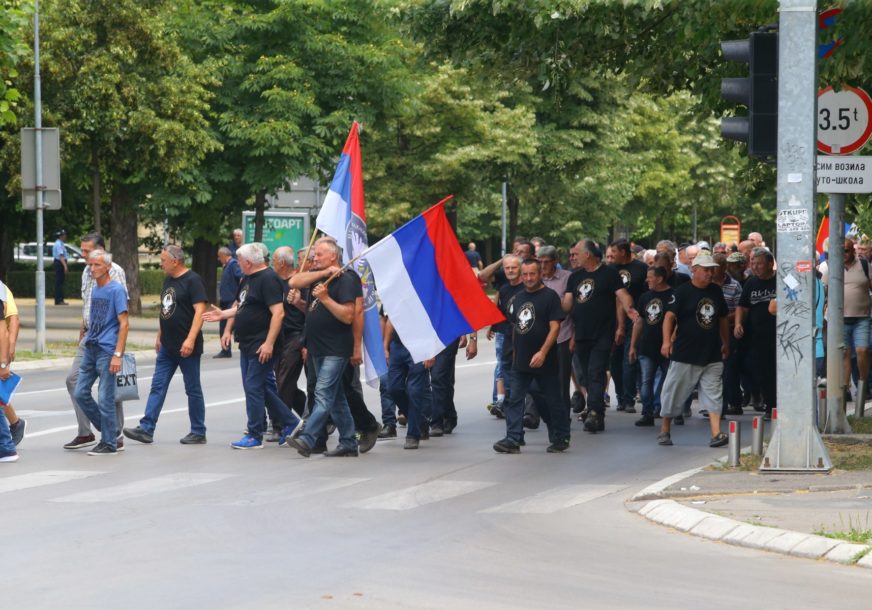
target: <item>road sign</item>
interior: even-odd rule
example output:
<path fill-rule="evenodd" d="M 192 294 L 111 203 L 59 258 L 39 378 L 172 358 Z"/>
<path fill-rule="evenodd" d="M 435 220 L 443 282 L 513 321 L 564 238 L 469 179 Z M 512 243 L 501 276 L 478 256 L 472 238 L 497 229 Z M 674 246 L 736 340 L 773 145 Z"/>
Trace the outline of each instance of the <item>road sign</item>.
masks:
<path fill-rule="evenodd" d="M 722 218 L 720 225 L 720 241 L 726 244 L 733 242 L 739 243 L 741 240 L 741 222 L 736 216 L 729 215 Z"/>
<path fill-rule="evenodd" d="M 821 193 L 872 193 L 872 156 L 852 156 L 846 157 L 818 156 L 816 162 L 816 192 Z"/>
<path fill-rule="evenodd" d="M 831 86 L 818 91 L 818 106 L 817 147 L 820 152 L 837 155 L 847 155 L 862 147 L 872 134 L 872 123 L 869 118 L 872 114 L 872 99 L 863 89 L 845 86 L 838 93 Z"/>
<path fill-rule="evenodd" d="M 59 130 L 55 128 L 42 128 L 42 157 L 43 177 L 42 184 L 44 195 L 43 207 L 47 210 L 61 209 L 60 171 L 59 156 Z M 21 172 L 22 208 L 26 210 L 34 210 L 36 206 L 36 167 L 35 138 L 36 130 L 32 128 L 21 128 Z"/>
<path fill-rule="evenodd" d="M 296 251 L 307 246 L 310 233 L 310 219 L 308 214 L 302 213 L 265 211 L 262 241 L 267 246 L 271 253 L 280 246 L 290 246 Z M 254 242 L 255 212 L 243 212 L 243 233 L 245 243 Z"/>

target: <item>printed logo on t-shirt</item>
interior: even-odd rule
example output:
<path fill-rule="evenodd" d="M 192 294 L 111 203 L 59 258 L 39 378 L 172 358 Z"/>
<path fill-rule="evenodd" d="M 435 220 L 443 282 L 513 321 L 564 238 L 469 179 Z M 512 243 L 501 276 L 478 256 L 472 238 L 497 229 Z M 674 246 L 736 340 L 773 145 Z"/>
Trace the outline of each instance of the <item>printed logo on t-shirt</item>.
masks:
<path fill-rule="evenodd" d="M 516 318 L 517 322 L 517 329 L 520 334 L 525 334 L 531 330 L 535 322 L 535 309 L 533 303 L 527 302 L 522 304 Z"/>
<path fill-rule="evenodd" d="M 662 301 L 658 298 L 655 298 L 649 301 L 645 309 L 646 317 L 646 322 L 650 325 L 656 325 L 660 323 L 663 316 L 664 310 Z"/>
<path fill-rule="evenodd" d="M 630 285 L 631 281 L 631 275 L 629 271 L 625 269 L 619 270 L 619 275 L 622 281 L 623 286 L 627 289 Z"/>
<path fill-rule="evenodd" d="M 247 295 L 248 290 L 247 286 L 241 290 L 239 296 L 239 307 L 242 307 L 244 305 Z"/>
<path fill-rule="evenodd" d="M 176 293 L 174 288 L 170 287 L 163 294 L 161 300 L 161 308 L 160 315 L 162 319 L 168 319 L 173 316 L 176 306 Z"/>
<path fill-rule="evenodd" d="M 582 281 L 576 289 L 576 301 L 579 303 L 585 303 L 592 297 L 595 286 L 595 282 L 591 277 Z"/>
<path fill-rule="evenodd" d="M 514 301 L 517 295 L 512 295 L 507 302 L 506 310 L 507 312 L 509 317 L 513 316 L 514 314 Z"/>
<path fill-rule="evenodd" d="M 714 302 L 708 298 L 703 298 L 697 303 L 696 319 L 700 327 L 707 330 L 711 329 L 714 325 L 716 313 L 716 308 Z"/>

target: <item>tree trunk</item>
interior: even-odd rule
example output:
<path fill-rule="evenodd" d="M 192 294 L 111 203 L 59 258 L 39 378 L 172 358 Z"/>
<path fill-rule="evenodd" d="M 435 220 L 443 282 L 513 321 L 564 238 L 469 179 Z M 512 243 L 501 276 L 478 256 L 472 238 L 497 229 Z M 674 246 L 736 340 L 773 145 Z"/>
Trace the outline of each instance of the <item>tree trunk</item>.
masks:
<path fill-rule="evenodd" d="M 454 199 L 450 200 L 446 206 L 446 216 L 453 231 L 457 236 L 457 200 L 453 198 Z M 461 248 L 465 250 L 465 246 Z"/>
<path fill-rule="evenodd" d="M 0 229 L 0 280 L 7 280 L 9 272 L 12 268 L 14 258 L 13 251 L 15 247 L 14 238 L 10 230 L 9 223 L 3 223 Z"/>
<path fill-rule="evenodd" d="M 101 217 L 101 182 L 99 162 L 96 144 L 92 149 L 92 157 L 91 161 L 92 165 L 92 206 L 94 221 L 94 229 L 97 233 L 102 234 Z"/>
<path fill-rule="evenodd" d="M 256 193 L 255 198 L 255 223 L 254 242 L 261 242 L 263 234 L 264 218 L 266 198 L 266 191 L 262 190 Z"/>
<path fill-rule="evenodd" d="M 218 286 L 216 270 L 218 266 L 217 259 L 218 244 L 214 244 L 203 238 L 197 238 L 194 242 L 191 254 L 192 256 L 192 270 L 202 277 L 206 287 L 206 293 L 210 303 L 218 304 L 217 290 Z"/>
<path fill-rule="evenodd" d="M 514 238 L 518 235 L 519 198 L 509 189 L 507 196 L 507 204 L 509 215 L 509 222 L 507 238 L 510 244 Z M 508 251 L 511 251 L 510 247 Z"/>
<path fill-rule="evenodd" d="M 137 228 L 138 224 L 138 207 L 125 187 L 118 187 L 111 195 L 111 231 L 112 235 L 111 244 L 111 250 L 114 261 L 122 267 L 126 275 L 129 298 L 129 314 L 138 316 L 141 312 L 141 293 L 139 273 L 138 244 Z"/>

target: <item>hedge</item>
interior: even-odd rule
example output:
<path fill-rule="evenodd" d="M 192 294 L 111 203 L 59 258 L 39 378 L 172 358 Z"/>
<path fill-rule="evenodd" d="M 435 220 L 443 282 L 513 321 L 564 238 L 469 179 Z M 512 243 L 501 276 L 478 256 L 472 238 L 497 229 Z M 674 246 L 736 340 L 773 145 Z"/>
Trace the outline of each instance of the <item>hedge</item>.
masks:
<path fill-rule="evenodd" d="M 5 282 L 16 297 L 25 298 L 35 298 L 35 270 L 23 270 L 9 271 Z M 142 294 L 160 294 L 165 276 L 161 269 L 152 270 L 140 269 L 140 285 Z M 81 271 L 70 271 L 65 275 L 64 288 L 64 298 L 81 299 Z M 54 291 L 54 273 L 53 268 L 45 271 L 46 297 L 53 297 Z"/>

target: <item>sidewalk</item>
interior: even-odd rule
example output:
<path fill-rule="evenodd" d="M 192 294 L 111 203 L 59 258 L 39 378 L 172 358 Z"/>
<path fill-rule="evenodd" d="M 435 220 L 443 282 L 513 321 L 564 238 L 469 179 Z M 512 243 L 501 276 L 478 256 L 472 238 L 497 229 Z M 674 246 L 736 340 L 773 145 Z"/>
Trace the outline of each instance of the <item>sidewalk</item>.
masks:
<path fill-rule="evenodd" d="M 654 522 L 711 540 L 796 556 L 826 560 L 872 568 L 872 544 L 857 544 L 820 535 L 872 529 L 872 470 L 847 471 L 834 469 L 830 474 L 812 473 L 765 473 L 725 469 L 718 463 L 712 470 L 696 469 L 670 477 L 641 491 L 628 502 L 627 507 Z"/>

